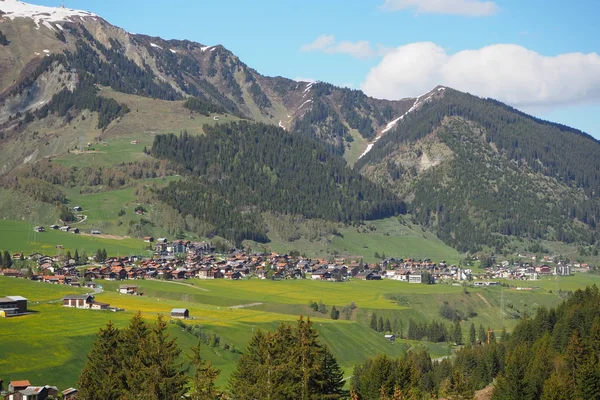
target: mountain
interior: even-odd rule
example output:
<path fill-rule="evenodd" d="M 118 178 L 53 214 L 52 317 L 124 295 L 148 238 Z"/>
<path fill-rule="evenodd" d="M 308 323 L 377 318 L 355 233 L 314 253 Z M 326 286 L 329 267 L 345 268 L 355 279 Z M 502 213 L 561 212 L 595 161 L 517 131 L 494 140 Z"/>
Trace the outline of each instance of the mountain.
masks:
<path fill-rule="evenodd" d="M 403 119 L 379 141 L 355 166 L 366 176 L 390 188 L 402 198 L 410 199 L 411 212 L 416 221 L 436 231 L 444 241 L 461 250 L 481 250 L 486 244 L 499 251 L 510 243 L 510 237 L 551 240 L 592 245 L 597 242 L 596 225 L 600 218 L 600 203 L 597 195 L 600 190 L 600 145 L 595 139 L 577 130 L 537 119 L 494 100 L 484 99 L 439 86 L 437 97 Z"/>
<path fill-rule="evenodd" d="M 28 131 L 27 124 L 55 113 L 70 120 L 85 109 L 99 114 L 97 130 L 106 131 L 129 111 L 112 101 L 99 99 L 93 87 L 109 87 L 118 92 L 170 101 L 193 97 L 220 106 L 228 113 L 244 118 L 276 125 L 308 137 L 320 140 L 333 152 L 338 154 L 351 153 L 350 158 L 356 159 L 368 142 L 396 115 L 406 112 L 413 100 L 387 101 L 370 98 L 359 91 L 335 87 L 326 83 L 298 82 L 280 77 L 266 77 L 249 67 L 230 51 L 220 45 L 210 46 L 183 40 L 170 40 L 129 33 L 110 24 L 97 15 L 77 10 L 36 6 L 14 0 L 1 0 L 0 31 L 6 40 L 0 59 L 0 126 L 9 138 Z M 5 172 L 16 164 L 19 157 L 10 165 L 5 166 Z M 25 152 L 20 159 L 32 155 Z M 39 152 L 32 159 L 45 155 Z"/>
<path fill-rule="evenodd" d="M 406 202 L 413 222 L 435 233 L 445 242 L 462 251 L 490 251 L 510 253 L 525 250 L 538 251 L 543 240 L 578 247 L 580 254 L 598 251 L 597 223 L 599 219 L 600 147 L 595 139 L 577 130 L 534 118 L 491 99 L 482 99 L 440 85 L 419 97 L 392 101 L 370 98 L 360 91 L 341 88 L 322 82 L 303 82 L 261 75 L 224 47 L 130 33 L 109 23 L 96 14 L 76 10 L 36 6 L 14 0 L 0 0 L 0 174 L 11 190 L 25 187 L 13 178 L 24 171 L 28 179 L 46 180 L 47 176 L 35 171 L 42 159 L 70 154 L 84 154 L 92 145 L 105 146 L 109 140 L 142 140 L 154 149 L 143 153 L 172 162 L 170 173 L 182 172 L 185 183 L 174 183 L 154 199 L 178 213 L 178 221 L 189 215 L 202 232 L 219 232 L 237 242 L 241 238 L 265 238 L 269 230 L 259 214 L 269 212 L 348 223 L 404 212 Z M 132 185 L 142 169 L 145 176 L 165 170 L 164 164 L 122 165 L 129 158 L 119 158 L 118 178 L 103 171 L 86 171 L 91 176 L 101 176 L 91 184 L 81 177 L 81 171 L 71 171 L 72 179 L 53 179 L 74 186 L 86 183 L 80 192 L 96 190 L 108 181 L 112 188 Z M 223 146 L 232 151 L 227 157 L 207 160 L 200 169 L 188 163 L 195 155 L 166 148 L 164 144 L 194 143 L 200 153 Z M 210 193 L 224 205 L 192 208 L 184 200 L 193 193 Z M 239 123 L 244 120 L 258 123 L 268 149 L 252 147 L 238 130 L 242 127 L 261 140 L 255 128 Z M 238 233 L 226 235 L 213 217 L 219 215 L 240 221 Z M 327 204 L 311 203 L 296 188 L 310 183 Z M 297 163 L 288 167 L 274 153 L 277 148 Z M 233 122 L 224 132 L 204 126 Z M 263 184 L 273 178 L 284 195 Z M 245 146 L 237 156 L 233 136 Z M 247 180 L 250 170 L 265 180 Z M 219 163 L 237 162 L 223 171 Z M 105 166 L 118 166 L 107 155 Z M 180 137 L 160 134 L 187 131 Z M 51 195 L 42 198 L 65 199 L 65 195 Z M 303 164 L 312 172 L 307 176 L 300 168 Z M 327 174 L 342 178 L 329 183 Z M 259 194 L 271 193 L 269 202 Z M 289 140 L 288 136 L 300 136 L 303 140 Z M 255 159 L 240 161 L 241 154 Z M 206 138 L 189 138 L 207 132 Z"/>

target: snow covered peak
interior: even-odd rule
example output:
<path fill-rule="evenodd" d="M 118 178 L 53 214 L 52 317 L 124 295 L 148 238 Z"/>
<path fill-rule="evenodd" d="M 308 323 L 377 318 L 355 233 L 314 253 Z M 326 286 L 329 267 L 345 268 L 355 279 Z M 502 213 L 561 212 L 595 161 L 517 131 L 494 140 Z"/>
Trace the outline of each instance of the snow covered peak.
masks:
<path fill-rule="evenodd" d="M 0 0 L 0 9 L 4 14 L 2 17 L 13 20 L 16 18 L 32 18 L 39 29 L 40 23 L 50 29 L 55 30 L 51 23 L 66 22 L 73 22 L 73 17 L 97 17 L 97 15 L 89 12 L 60 7 L 54 7 L 40 6 L 31 4 L 16 0 Z"/>

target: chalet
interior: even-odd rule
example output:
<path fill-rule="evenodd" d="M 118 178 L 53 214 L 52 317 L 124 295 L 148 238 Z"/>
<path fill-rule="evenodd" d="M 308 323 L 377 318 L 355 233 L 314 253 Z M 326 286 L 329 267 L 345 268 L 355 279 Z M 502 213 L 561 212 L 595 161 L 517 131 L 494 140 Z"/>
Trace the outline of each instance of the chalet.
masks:
<path fill-rule="evenodd" d="M 311 278 L 314 280 L 324 280 L 331 279 L 331 274 L 329 271 L 325 270 L 319 270 L 314 272 L 313 271 Z"/>
<path fill-rule="evenodd" d="M 70 231 L 75 234 L 79 234 L 80 232 L 79 228 L 75 228 Z"/>
<path fill-rule="evenodd" d="M 170 315 L 173 318 L 184 319 L 188 319 L 189 317 L 189 310 L 185 308 L 175 308 L 171 310 Z"/>
<path fill-rule="evenodd" d="M 158 238 L 157 241 L 157 243 L 164 244 L 166 245 L 168 242 L 167 238 Z"/>
<path fill-rule="evenodd" d="M 59 226 L 55 224 L 48 226 L 51 228 L 49 229 L 58 230 L 59 228 Z"/>
<path fill-rule="evenodd" d="M 20 390 L 24 390 L 25 389 L 31 385 L 29 381 L 27 380 L 23 380 L 19 381 L 13 381 L 9 382 L 8 388 L 8 392 L 16 392 Z"/>
<path fill-rule="evenodd" d="M 73 206 L 73 211 L 77 212 L 81 212 L 82 211 L 82 207 L 80 206 L 75 206 L 74 208 Z"/>
<path fill-rule="evenodd" d="M 0 317 L 18 316 L 27 313 L 27 299 L 21 296 L 8 296 L 0 299 Z"/>
<path fill-rule="evenodd" d="M 64 232 L 68 232 L 71 228 L 71 227 L 67 225 L 68 226 L 63 226 L 59 228 L 60 230 Z"/>
<path fill-rule="evenodd" d="M 355 277 L 356 279 L 365 280 L 381 280 L 381 276 L 371 271 L 365 271 L 358 273 Z"/>
<path fill-rule="evenodd" d="M 54 398 L 58 393 L 58 389 L 54 386 L 28 386 L 25 388 L 14 392 L 7 396 L 7 400 L 44 400 L 48 398 Z"/>
<path fill-rule="evenodd" d="M 69 388 L 62 391 L 63 400 L 76 400 L 77 398 L 78 390 L 74 388 Z"/>
<path fill-rule="evenodd" d="M 384 335 L 385 338 L 392 342 L 394 342 L 396 338 L 395 335 L 391 334 L 388 334 Z"/>
<path fill-rule="evenodd" d="M 137 293 L 137 286 L 127 285 L 120 285 L 119 289 L 119 293 L 124 294 L 129 294 L 136 295 Z"/>
<path fill-rule="evenodd" d="M 208 266 L 206 266 L 199 269 L 197 275 L 198 279 L 216 279 L 221 278 L 224 276 L 223 275 L 219 269 Z"/>
<path fill-rule="evenodd" d="M 90 233 L 93 235 L 97 235 L 101 234 L 101 231 L 99 230 L 94 229 L 93 231 L 92 229 Z"/>
<path fill-rule="evenodd" d="M 238 280 L 239 280 L 242 276 L 240 272 L 236 272 L 230 271 L 226 273 L 225 272 L 224 277 L 225 279 Z"/>
<path fill-rule="evenodd" d="M 45 228 L 42 226 L 38 226 L 34 227 L 34 232 L 39 232 L 37 233 L 45 232 Z"/>
<path fill-rule="evenodd" d="M 0 270 L 0 274 L 7 277 L 19 277 L 23 275 L 18 271 L 14 269 L 3 269 L 5 270 Z"/>
<path fill-rule="evenodd" d="M 96 302 L 93 295 L 89 294 L 82 294 L 80 295 L 68 295 L 63 298 L 63 306 L 66 307 L 85 309 L 102 310 L 109 308 L 109 304 L 104 303 Z"/>
<path fill-rule="evenodd" d="M 143 238 L 144 242 L 149 243 L 153 242 L 154 240 L 155 239 L 151 236 L 147 236 Z"/>
<path fill-rule="evenodd" d="M 411 283 L 422 283 L 422 275 L 420 274 L 410 274 L 409 277 L 408 282 Z"/>
<path fill-rule="evenodd" d="M 568 265 L 559 265 L 555 267 L 555 274 L 559 276 L 567 276 L 571 274 L 571 267 Z"/>

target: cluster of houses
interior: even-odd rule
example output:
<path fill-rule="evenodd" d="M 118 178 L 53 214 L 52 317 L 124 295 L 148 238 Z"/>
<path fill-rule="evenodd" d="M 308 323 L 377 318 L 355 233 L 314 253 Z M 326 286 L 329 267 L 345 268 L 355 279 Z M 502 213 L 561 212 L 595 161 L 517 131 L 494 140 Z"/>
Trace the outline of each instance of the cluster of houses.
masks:
<path fill-rule="evenodd" d="M 59 230 L 64 232 L 68 232 L 76 234 L 79 234 L 80 232 L 79 228 L 68 226 L 70 225 L 61 226 L 53 224 L 49 226 L 50 229 L 55 230 Z M 32 229 L 36 232 L 39 233 L 45 232 L 45 230 L 46 230 L 44 226 L 37 226 Z"/>
<path fill-rule="evenodd" d="M 225 255 L 218 255 L 210 244 L 205 242 L 192 242 L 185 240 L 170 241 L 165 238 L 145 237 L 144 241 L 154 244 L 155 252 L 153 258 L 131 257 L 110 257 L 101 264 L 95 264 L 84 270 L 76 268 L 75 260 L 66 260 L 35 253 L 27 257 L 37 261 L 38 267 L 31 279 L 52 283 L 82 286 L 99 279 L 108 280 L 158 279 L 169 280 L 179 280 L 192 278 L 205 279 L 235 279 L 253 278 L 278 280 L 283 279 L 306 279 L 330 281 L 344 281 L 349 279 L 372 280 L 388 279 L 413 283 L 435 283 L 443 281 L 488 281 L 496 279 L 534 279 L 546 275 L 570 275 L 572 265 L 558 262 L 552 268 L 548 264 L 534 265 L 527 262 L 509 265 L 506 261 L 480 272 L 476 272 L 443 262 L 435 263 L 429 259 L 387 258 L 378 263 L 364 264 L 360 258 L 337 257 L 332 259 L 294 257 L 287 254 L 251 254 L 239 249 Z M 1 270 L 0 274 L 19 277 L 23 273 L 15 270 Z M 24 257 L 19 252 L 12 257 Z"/>
<path fill-rule="evenodd" d="M 0 398 L 7 400 L 45 400 L 49 398 L 53 399 L 60 398 L 64 400 L 76 400 L 77 398 L 78 390 L 74 388 L 69 388 L 59 392 L 58 387 L 49 385 L 39 386 L 32 385 L 28 380 L 11 381 L 9 382 L 6 390 L 4 390 L 2 378 L 0 380 Z"/>
<path fill-rule="evenodd" d="M 572 274 L 573 265 L 559 262 L 551 266 L 547 263 L 539 265 L 534 265 L 528 262 L 518 262 L 511 264 L 506 261 L 485 269 L 485 272 L 478 275 L 477 278 L 482 279 L 500 279 L 523 280 L 536 280 L 545 276 L 568 276 Z"/>

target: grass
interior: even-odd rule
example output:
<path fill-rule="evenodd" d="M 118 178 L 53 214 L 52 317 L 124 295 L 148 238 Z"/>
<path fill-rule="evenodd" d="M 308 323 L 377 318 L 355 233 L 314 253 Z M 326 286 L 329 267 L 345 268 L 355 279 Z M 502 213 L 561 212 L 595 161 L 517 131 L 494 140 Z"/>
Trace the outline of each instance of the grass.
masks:
<path fill-rule="evenodd" d="M 384 219 L 371 221 L 366 221 L 366 225 L 359 227 L 346 226 L 339 228 L 339 235 L 333 235 L 313 241 L 303 238 L 291 242 L 283 240 L 275 234 L 270 231 L 269 236 L 272 241 L 266 245 L 251 243 L 251 247 L 258 249 L 265 247 L 276 252 L 287 253 L 294 250 L 310 257 L 329 257 L 339 255 L 360 257 L 366 262 L 377 262 L 381 260 L 375 257 L 375 253 L 385 257 L 415 258 L 419 259 L 428 258 L 438 262 L 443 260 L 449 263 L 458 263 L 464 256 L 454 249 L 445 244 L 433 234 L 412 224 L 403 217 L 392 217 Z"/>
<path fill-rule="evenodd" d="M 424 346 L 434 358 L 448 355 L 452 349 L 445 343 L 430 343 L 399 339 L 393 344 L 367 326 L 372 312 L 384 318 L 399 318 L 407 332 L 408 320 L 440 320 L 439 310 L 444 301 L 462 311 L 473 311 L 478 314 L 462 322 L 463 334 L 466 339 L 470 323 L 499 330 L 505 327 L 510 331 L 518 321 L 513 315 L 533 314 L 541 306 L 557 306 L 561 300 L 555 289 L 572 290 L 593 283 L 600 283 L 600 276 L 581 273 L 571 277 L 519 283 L 522 287 L 530 284 L 540 289 L 529 291 L 518 291 L 502 287 L 470 288 L 465 292 L 462 287 L 445 284 L 431 285 L 410 284 L 396 281 L 354 281 L 339 283 L 304 280 L 297 281 L 227 280 L 173 282 L 142 280 L 135 282 L 143 296 L 122 295 L 117 292 L 119 281 L 100 281 L 105 291 L 95 297 L 99 300 L 127 310 L 119 313 L 63 308 L 60 303 L 53 302 L 66 294 L 84 292 L 80 289 L 10 278 L 0 277 L 0 295 L 22 295 L 30 299 L 29 308 L 37 312 L 30 315 L 0 320 L 0 374 L 5 380 L 28 379 L 35 384 L 53 384 L 63 388 L 76 385 L 77 378 L 97 330 L 111 320 L 117 327 L 124 327 L 138 309 L 151 323 L 159 313 L 167 316 L 172 308 L 186 307 L 194 318 L 186 323 L 200 324 L 205 331 L 218 334 L 223 342 L 242 350 L 257 329 L 272 330 L 281 322 L 294 324 L 300 314 L 311 317 L 323 341 L 330 347 L 348 377 L 355 365 L 381 352 L 397 358 L 409 349 Z M 225 387 L 239 357 L 237 353 L 203 345 L 203 356 L 221 370 L 218 385 Z M 318 314 L 308 307 L 308 301 L 323 301 L 329 310 L 332 305 L 341 307 L 354 301 L 357 307 L 351 320 L 331 320 L 328 314 Z M 169 334 L 175 337 L 184 352 L 198 340 L 175 325 L 169 325 Z M 232 305 L 263 303 L 252 307 L 231 309 Z"/>
<path fill-rule="evenodd" d="M 68 249 L 73 253 L 77 249 L 81 255 L 85 251 L 90 255 L 95 253 L 98 248 L 105 248 L 110 255 L 119 255 L 147 254 L 145 243 L 140 239 L 124 238 L 126 239 L 112 239 L 87 236 L 54 230 L 48 230 L 42 233 L 37 233 L 33 232 L 34 224 L 23 221 L 0 220 L 0 242 L 3 250 L 7 250 L 11 252 L 24 252 L 28 254 L 35 252 L 39 252 L 43 254 L 54 255 L 62 251 L 55 246 L 61 245 L 65 253 Z"/>

